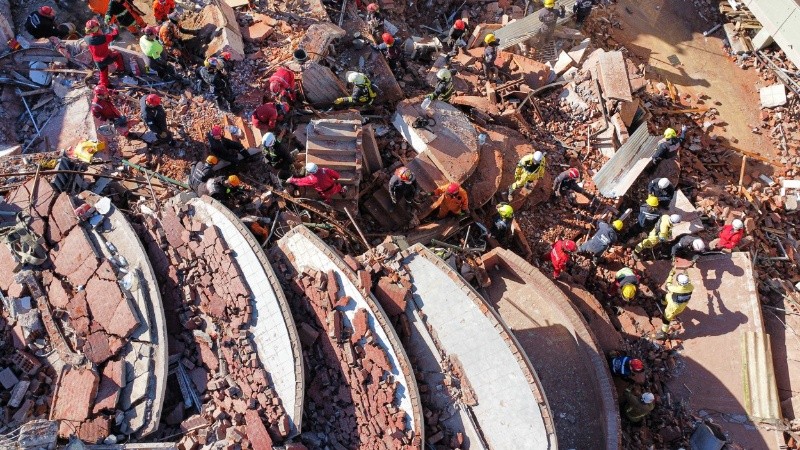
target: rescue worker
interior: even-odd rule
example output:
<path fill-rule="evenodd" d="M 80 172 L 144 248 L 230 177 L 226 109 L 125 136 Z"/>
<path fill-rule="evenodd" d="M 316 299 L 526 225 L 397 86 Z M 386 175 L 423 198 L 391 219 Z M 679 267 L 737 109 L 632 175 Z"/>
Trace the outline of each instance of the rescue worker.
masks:
<path fill-rule="evenodd" d="M 381 52 L 384 56 L 389 66 L 393 73 L 396 73 L 401 64 L 405 70 L 406 65 L 403 59 L 404 55 L 403 51 L 400 45 L 396 45 L 395 39 L 389 32 L 384 32 L 381 37 L 382 43 L 378 45 L 373 45 L 372 48 Z"/>
<path fill-rule="evenodd" d="M 393 204 L 391 210 L 393 210 L 399 198 L 404 200 L 410 206 L 420 190 L 419 189 L 416 179 L 412 171 L 408 168 L 404 166 L 399 166 L 394 172 L 388 183 L 390 198 Z"/>
<path fill-rule="evenodd" d="M 649 392 L 644 392 L 640 397 L 631 392 L 631 386 L 624 391 L 624 400 L 623 411 L 626 418 L 631 422 L 637 424 L 641 423 L 644 418 L 651 413 L 655 406 L 655 396 Z"/>
<path fill-rule="evenodd" d="M 675 189 L 667 178 L 657 178 L 652 180 L 648 184 L 648 194 L 657 198 L 659 203 L 659 207 L 664 209 L 668 208 L 675 193 Z"/>
<path fill-rule="evenodd" d="M 187 50 L 182 34 L 198 34 L 194 31 L 185 29 L 179 25 L 180 15 L 176 10 L 167 16 L 168 20 L 164 21 L 159 28 L 158 37 L 164 47 L 164 51 L 170 55 L 180 60 L 189 61 L 196 63 L 202 62 L 199 58 Z"/>
<path fill-rule="evenodd" d="M 612 376 L 617 376 L 627 380 L 631 379 L 637 374 L 644 372 L 644 365 L 643 361 L 637 358 L 633 358 L 628 356 L 621 355 L 609 358 L 609 364 Z"/>
<path fill-rule="evenodd" d="M 384 20 L 381 13 L 380 14 L 380 9 L 377 3 L 370 3 L 367 7 L 367 12 L 366 21 L 370 34 L 377 40 L 378 36 L 384 31 Z"/>
<path fill-rule="evenodd" d="M 614 220 L 610 226 L 607 222 L 600 220 L 597 225 L 597 231 L 592 237 L 581 245 L 579 249 L 579 253 L 586 253 L 590 255 L 594 263 L 607 251 L 610 246 L 617 242 L 618 238 L 617 232 L 621 231 L 624 223 L 620 220 Z"/>
<path fill-rule="evenodd" d="M 377 96 L 377 94 L 373 87 L 371 82 L 365 74 L 358 72 L 349 72 L 347 75 L 347 82 L 353 85 L 353 90 L 351 96 L 338 98 L 334 102 L 334 107 L 346 107 L 371 105 Z"/>
<path fill-rule="evenodd" d="M 194 191 L 198 192 L 199 186 L 206 183 L 210 179 L 213 172 L 213 167 L 219 162 L 218 158 L 213 155 L 209 155 L 204 161 L 196 161 L 192 166 L 187 185 Z"/>
<path fill-rule="evenodd" d="M 143 34 L 140 38 L 139 43 L 145 62 L 148 68 L 153 69 L 162 80 L 173 79 L 176 77 L 176 73 L 175 68 L 168 63 L 163 53 L 164 47 L 158 40 L 158 28 L 154 26 L 146 26 Z"/>
<path fill-rule="evenodd" d="M 66 28 L 57 26 L 55 22 L 56 12 L 51 6 L 42 6 L 28 16 L 24 25 L 26 31 L 33 37 L 37 39 L 56 37 L 61 39 L 65 38 L 68 32 Z"/>
<path fill-rule="evenodd" d="M 273 75 L 268 80 L 271 94 L 279 101 L 285 101 L 294 102 L 296 99 L 296 86 L 294 73 L 286 67 L 279 67 Z"/>
<path fill-rule="evenodd" d="M 106 144 L 104 142 L 100 142 L 96 140 L 87 140 L 78 144 L 73 148 L 71 148 L 66 152 L 67 156 L 88 163 L 92 161 L 94 155 L 98 152 L 102 151 L 106 148 Z"/>
<path fill-rule="evenodd" d="M 570 260 L 569 254 L 577 251 L 577 246 L 575 242 L 571 240 L 557 240 L 554 244 L 550 253 L 550 257 L 553 268 L 553 275 L 554 279 L 558 279 L 561 273 L 567 269 L 567 266 Z"/>
<path fill-rule="evenodd" d="M 493 33 L 490 33 L 485 36 L 484 40 L 485 46 L 483 58 L 483 74 L 487 81 L 494 81 L 499 75 L 499 70 L 495 63 L 498 53 L 499 41 Z M 489 77 L 491 73 L 493 77 Z"/>
<path fill-rule="evenodd" d="M 206 182 L 199 185 L 196 192 L 199 196 L 207 195 L 217 200 L 227 203 L 242 194 L 241 182 L 237 175 L 231 175 L 227 177 L 221 176 L 210 178 Z"/>
<path fill-rule="evenodd" d="M 582 26 L 584 22 L 589 16 L 592 10 L 595 0 L 577 0 L 573 7 L 573 12 L 575 15 L 575 21 L 578 28 Z"/>
<path fill-rule="evenodd" d="M 645 204 L 641 205 L 638 217 L 637 224 L 639 228 L 639 231 L 652 229 L 655 225 L 661 215 L 658 209 L 659 202 L 657 197 L 649 195 L 646 200 Z"/>
<path fill-rule="evenodd" d="M 111 32 L 107 34 L 103 33 L 100 28 L 100 23 L 95 19 L 91 19 L 85 23 L 85 29 L 86 35 L 84 39 L 88 46 L 94 63 L 100 72 L 99 79 L 99 84 L 108 87 L 109 85 L 109 68 L 112 64 L 116 64 L 116 71 L 125 71 L 124 61 L 120 52 L 109 49 L 109 45 L 118 35 L 118 29 L 113 27 Z"/>
<path fill-rule="evenodd" d="M 458 183 L 452 182 L 447 185 L 438 187 L 434 192 L 434 195 L 439 197 L 439 207 L 438 218 L 441 219 L 451 214 L 459 216 L 466 214 L 468 207 L 468 194 Z"/>
<path fill-rule="evenodd" d="M 499 241 L 501 245 L 506 246 L 513 233 L 512 224 L 513 226 L 514 211 L 512 206 L 506 203 L 501 203 L 496 206 L 497 213 L 494 217 L 490 231 L 490 235 Z"/>
<path fill-rule="evenodd" d="M 702 255 L 706 248 L 704 241 L 700 238 L 689 234 L 680 237 L 672 247 L 670 252 L 673 260 L 677 257 L 689 259 L 694 262 Z"/>
<path fill-rule="evenodd" d="M 672 230 L 675 224 L 680 223 L 681 217 L 677 214 L 668 215 L 664 214 L 659 219 L 654 227 L 646 238 L 635 247 L 634 252 L 634 259 L 638 259 L 642 250 L 645 249 L 652 249 L 659 243 L 668 241 L 672 239 Z"/>
<path fill-rule="evenodd" d="M 154 0 L 152 5 L 154 18 L 155 18 L 156 22 L 163 22 L 168 19 L 169 14 L 171 14 L 174 10 L 176 5 L 174 0 Z"/>
<path fill-rule="evenodd" d="M 661 304 L 665 307 L 662 326 L 660 331 L 656 336 L 657 339 L 666 339 L 668 333 L 670 329 L 670 323 L 679 315 L 684 311 L 688 303 L 691 298 L 694 287 L 689 278 L 684 272 L 676 275 L 674 267 L 668 276 L 665 287 L 667 293 Z"/>
<path fill-rule="evenodd" d="M 204 64 L 199 70 L 200 79 L 207 87 L 217 105 L 222 109 L 231 112 L 234 101 L 228 78 L 223 66 L 224 64 L 220 58 L 214 57 L 210 57 L 205 60 Z"/>
<path fill-rule="evenodd" d="M 722 227 L 717 239 L 713 240 L 710 244 L 711 250 L 720 250 L 724 249 L 728 250 L 732 250 L 738 247 L 744 236 L 744 224 L 742 220 L 738 219 L 734 219 L 731 224 L 728 224 Z"/>
<path fill-rule="evenodd" d="M 457 19 L 449 31 L 445 42 L 451 47 L 451 53 L 455 56 L 460 49 L 466 46 L 466 42 L 462 39 L 466 32 L 466 24 L 462 19 Z"/>
<path fill-rule="evenodd" d="M 267 132 L 262 138 L 262 151 L 264 155 L 266 163 L 279 170 L 288 170 L 292 161 L 292 157 L 290 153 L 286 152 L 275 134 L 271 132 Z"/>
<path fill-rule="evenodd" d="M 558 19 L 565 17 L 565 7 L 562 5 L 559 10 L 555 10 L 555 0 L 543 0 L 543 6 L 538 15 L 541 25 L 537 33 L 535 38 L 538 44 L 543 44 L 551 39 L 555 31 Z"/>
<path fill-rule="evenodd" d="M 652 159 L 653 165 L 658 165 L 662 160 L 674 157 L 684 140 L 687 127 L 682 125 L 680 135 L 672 128 L 667 128 L 664 132 L 663 139 L 660 140 L 657 146 L 657 150 Z"/>
<path fill-rule="evenodd" d="M 436 76 L 438 80 L 433 92 L 427 95 L 426 97 L 433 101 L 434 100 L 439 100 L 450 103 L 449 102 L 454 92 L 455 87 L 452 78 L 452 72 L 444 67 L 437 72 Z"/>
<path fill-rule="evenodd" d="M 306 176 L 301 178 L 290 177 L 286 182 L 298 186 L 309 186 L 314 188 L 326 203 L 330 204 L 333 196 L 341 192 L 342 196 L 346 195 L 346 189 L 337 181 L 341 175 L 335 170 L 327 168 L 320 168 L 313 162 L 306 163 Z"/>
<path fill-rule="evenodd" d="M 133 4 L 126 0 L 110 0 L 105 15 L 105 24 L 116 24 L 127 29 L 131 34 L 136 34 L 147 25 L 133 5 Z"/>
<path fill-rule="evenodd" d="M 277 126 L 278 122 L 282 122 L 289 111 L 289 104 L 279 102 L 275 102 L 266 102 L 254 110 L 251 116 L 251 123 L 253 126 L 262 130 L 272 130 Z"/>
<path fill-rule="evenodd" d="M 540 151 L 536 151 L 522 157 L 515 168 L 514 181 L 511 185 L 508 192 L 508 201 L 511 202 L 513 198 L 513 192 L 525 186 L 529 186 L 545 176 L 546 159 L 544 153 Z"/>
<path fill-rule="evenodd" d="M 94 90 L 94 95 L 91 106 L 92 115 L 100 121 L 104 122 L 108 121 L 113 123 L 123 136 L 128 136 L 127 118 L 121 114 L 112 101 L 109 89 L 102 85 L 97 85 Z"/>
<path fill-rule="evenodd" d="M 168 141 L 169 146 L 176 144 L 167 125 L 167 115 L 162 105 L 161 97 L 156 94 L 150 94 L 141 97 L 140 101 L 141 117 L 148 129 L 156 135 L 159 141 Z"/>
<path fill-rule="evenodd" d="M 636 295 L 640 281 L 640 277 L 634 272 L 634 270 L 628 267 L 624 267 L 615 273 L 615 279 L 614 286 L 616 287 L 617 291 L 625 301 L 630 301 L 634 299 Z"/>
<path fill-rule="evenodd" d="M 573 192 L 578 192 L 586 195 L 590 195 L 577 183 L 580 178 L 580 171 L 576 168 L 569 168 L 569 169 L 560 173 L 555 179 L 553 185 L 553 191 L 558 198 L 564 197 L 571 203 L 575 202 L 572 193 Z"/>
<path fill-rule="evenodd" d="M 222 127 L 218 125 L 214 125 L 211 130 L 207 135 L 209 150 L 213 155 L 232 164 L 237 164 L 240 160 L 249 156 L 244 147 L 241 143 L 228 139 L 223 136 L 223 131 Z"/>

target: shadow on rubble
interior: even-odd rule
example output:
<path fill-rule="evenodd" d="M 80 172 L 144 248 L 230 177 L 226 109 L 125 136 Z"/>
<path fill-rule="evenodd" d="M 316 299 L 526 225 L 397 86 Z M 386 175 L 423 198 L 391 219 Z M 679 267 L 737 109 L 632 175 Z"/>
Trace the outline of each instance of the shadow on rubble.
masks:
<path fill-rule="evenodd" d="M 684 326 L 684 330 L 681 339 L 686 340 L 703 337 L 711 336 L 724 335 L 735 331 L 739 326 L 747 323 L 748 319 L 746 315 L 738 311 L 734 312 L 729 310 L 725 305 L 718 291 L 709 289 L 709 295 L 707 299 L 709 309 L 713 313 L 706 313 L 690 307 L 683 314 L 681 318 L 682 322 L 691 322 L 692 326 Z M 713 323 L 714 326 L 703 325 Z"/>

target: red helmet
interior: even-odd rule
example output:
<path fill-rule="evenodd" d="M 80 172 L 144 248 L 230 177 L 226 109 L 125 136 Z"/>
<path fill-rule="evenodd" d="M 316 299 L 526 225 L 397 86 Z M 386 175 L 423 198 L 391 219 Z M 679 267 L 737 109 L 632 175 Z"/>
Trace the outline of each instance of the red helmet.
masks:
<path fill-rule="evenodd" d="M 219 56 L 223 59 L 227 61 L 230 61 L 232 56 L 231 52 L 225 51 L 221 53 L 220 54 Z"/>
<path fill-rule="evenodd" d="M 161 103 L 161 98 L 159 95 L 155 94 L 149 94 L 146 98 L 145 103 L 149 106 L 159 106 Z"/>
<path fill-rule="evenodd" d="M 631 359 L 630 362 L 630 367 L 633 372 L 641 372 L 644 370 L 644 366 L 643 362 L 639 359 Z"/>
<path fill-rule="evenodd" d="M 49 6 L 41 6 L 38 11 L 40 15 L 47 17 L 54 18 L 56 14 L 53 8 Z"/>
<path fill-rule="evenodd" d="M 464 30 L 465 28 L 465 24 L 463 20 L 459 19 L 457 20 L 456 20 L 454 24 L 454 28 L 458 30 Z"/>
<path fill-rule="evenodd" d="M 94 33 L 100 30 L 100 24 L 98 20 L 94 19 L 89 19 L 85 24 L 85 32 L 88 33 Z"/>
<path fill-rule="evenodd" d="M 269 88 L 271 93 L 276 94 L 280 93 L 282 89 L 282 86 L 280 82 L 276 81 L 272 81 L 271 83 L 270 81 Z"/>
<path fill-rule="evenodd" d="M 448 185 L 446 189 L 446 193 L 452 195 L 458 193 L 460 189 L 460 185 L 457 183 L 453 182 Z"/>
<path fill-rule="evenodd" d="M 576 179 L 580 177 L 580 173 L 578 169 L 576 168 L 571 168 L 569 169 L 568 170 L 568 176 L 573 179 Z"/>
<path fill-rule="evenodd" d="M 379 8 L 377 4 L 375 3 L 370 3 L 367 7 L 367 11 L 370 12 L 377 12 Z"/>
<path fill-rule="evenodd" d="M 105 96 L 109 95 L 109 91 L 107 87 L 102 85 L 99 85 L 94 88 L 94 94 L 98 96 Z"/>
<path fill-rule="evenodd" d="M 394 43 L 394 37 L 389 33 L 387 32 L 382 34 L 382 41 L 388 45 L 393 45 Z"/>
<path fill-rule="evenodd" d="M 154 26 L 146 26 L 144 30 L 144 34 L 148 36 L 156 36 L 158 33 L 158 28 Z"/>
<path fill-rule="evenodd" d="M 566 251 L 570 252 L 574 252 L 577 251 L 577 247 L 576 243 L 572 240 L 566 240 L 564 243 L 563 247 Z"/>
<path fill-rule="evenodd" d="M 400 167 L 395 172 L 399 179 L 404 182 L 409 183 L 414 179 L 414 176 L 412 172 L 409 168 L 405 167 Z"/>
<path fill-rule="evenodd" d="M 211 136 L 215 138 L 221 138 L 223 134 L 223 130 L 221 126 L 217 125 L 214 125 L 211 130 Z"/>

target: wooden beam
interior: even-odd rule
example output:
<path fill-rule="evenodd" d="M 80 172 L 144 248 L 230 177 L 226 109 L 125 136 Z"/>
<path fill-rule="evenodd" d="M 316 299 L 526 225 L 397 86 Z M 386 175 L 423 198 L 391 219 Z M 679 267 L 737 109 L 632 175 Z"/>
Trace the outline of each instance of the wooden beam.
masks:
<path fill-rule="evenodd" d="M 725 144 L 721 144 L 722 147 L 736 152 L 751 159 L 757 160 L 777 167 L 785 167 L 782 163 L 760 155 L 756 153 L 741 149 Z"/>

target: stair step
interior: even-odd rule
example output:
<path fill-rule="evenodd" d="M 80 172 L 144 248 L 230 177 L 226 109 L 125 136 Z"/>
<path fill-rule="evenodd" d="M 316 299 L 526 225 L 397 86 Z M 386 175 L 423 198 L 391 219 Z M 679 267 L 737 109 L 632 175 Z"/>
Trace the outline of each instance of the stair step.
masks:
<path fill-rule="evenodd" d="M 312 153 L 331 151 L 357 152 L 356 142 L 352 140 L 348 141 L 330 141 L 315 139 L 311 136 L 309 136 L 306 145 L 307 152 Z"/>

